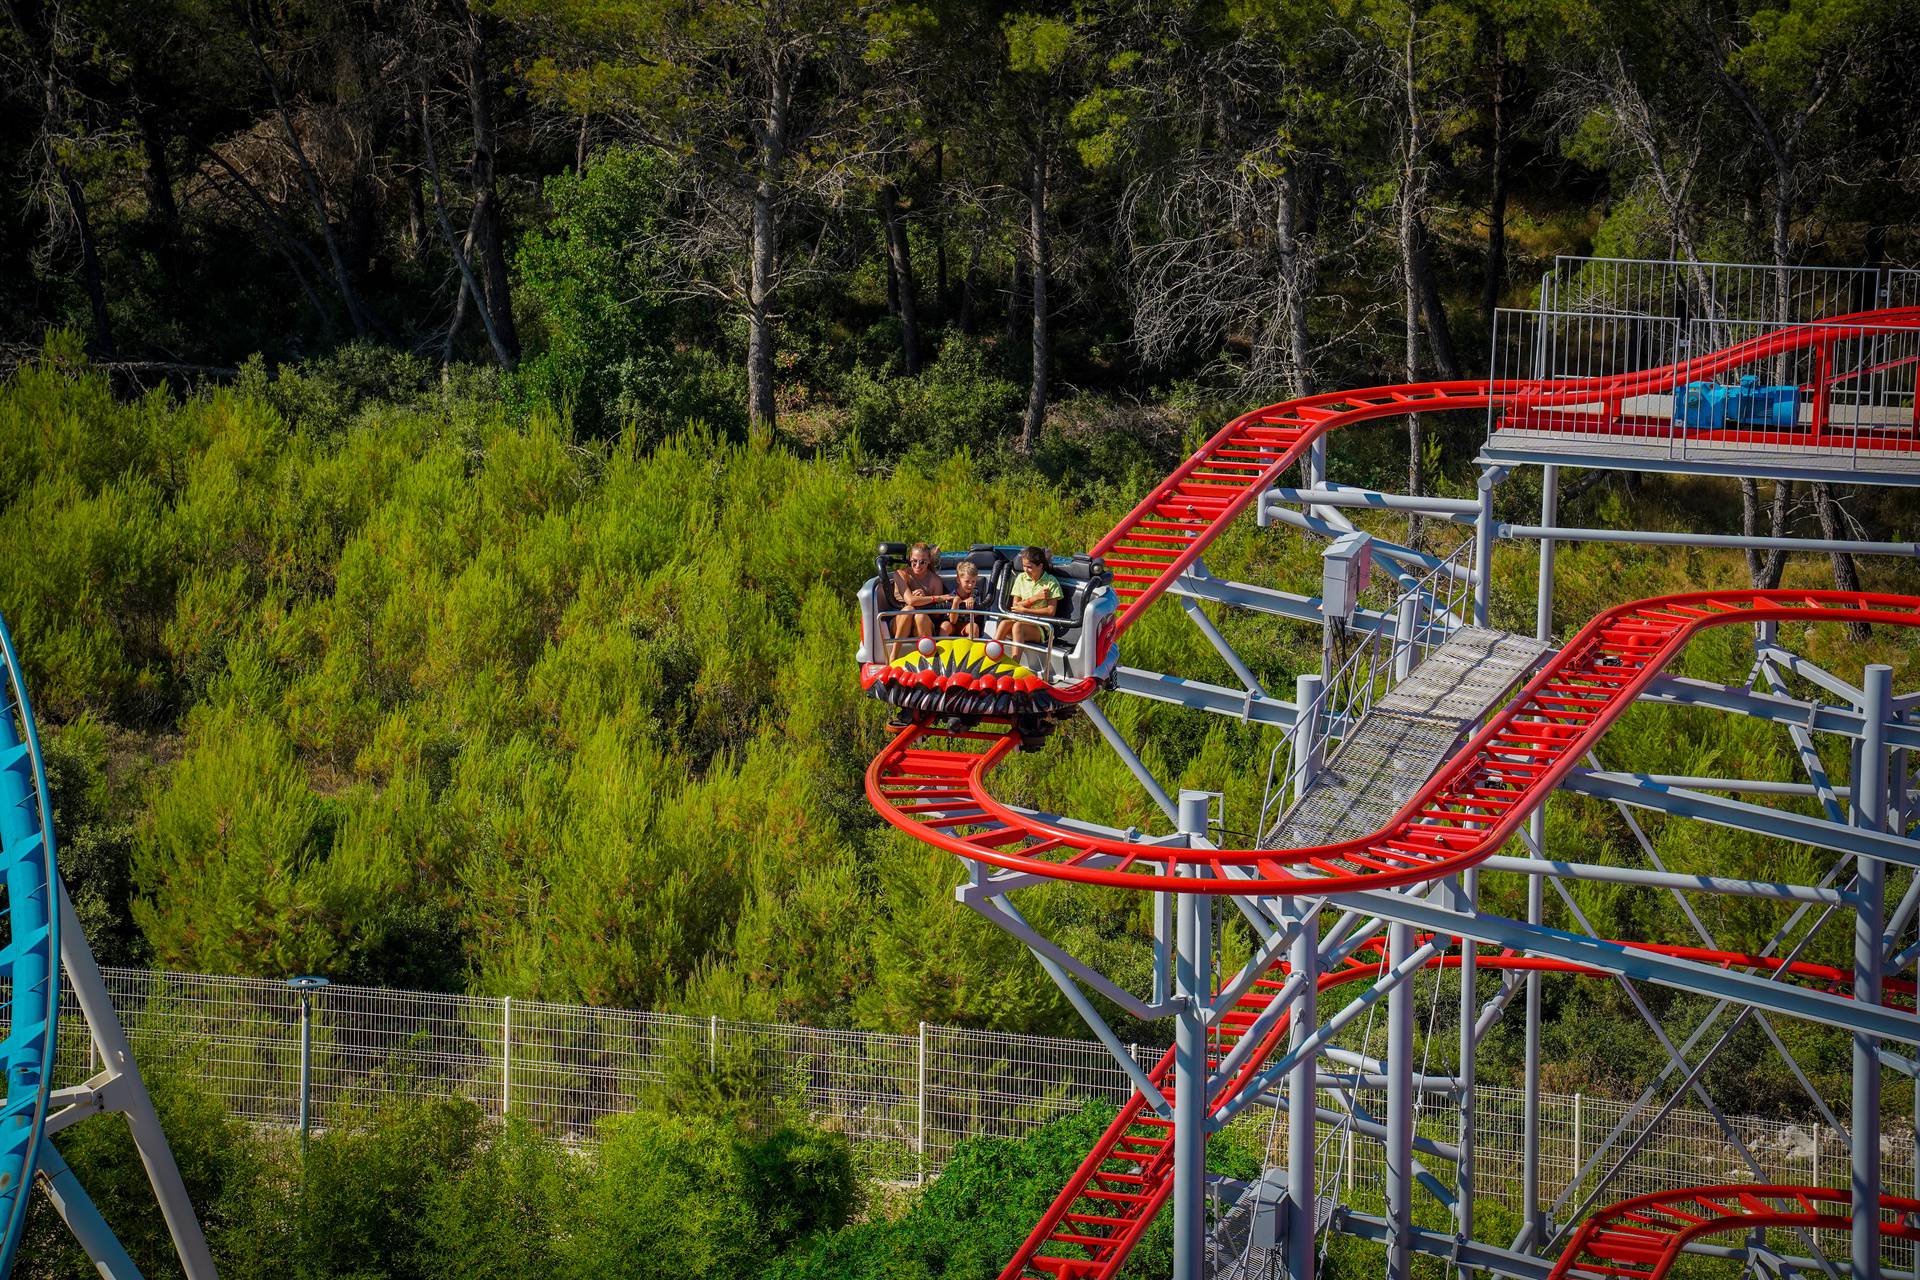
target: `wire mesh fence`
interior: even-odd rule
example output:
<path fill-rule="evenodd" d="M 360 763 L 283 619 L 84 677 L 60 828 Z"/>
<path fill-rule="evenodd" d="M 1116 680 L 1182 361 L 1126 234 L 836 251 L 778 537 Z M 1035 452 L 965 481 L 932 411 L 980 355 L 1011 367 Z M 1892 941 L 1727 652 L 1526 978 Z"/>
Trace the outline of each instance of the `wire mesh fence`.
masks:
<path fill-rule="evenodd" d="M 142 1057 L 169 1057 L 216 1094 L 236 1119 L 291 1126 L 301 1111 L 303 1017 L 310 1043 L 306 1088 L 312 1124 L 327 1128 L 385 1100 L 428 1092 L 467 1096 L 492 1114 L 517 1114 L 559 1141 L 589 1142 L 597 1120 L 631 1110 L 649 1095 L 668 1104 L 696 1089 L 751 1089 L 782 1098 L 849 1136 L 872 1176 L 905 1181 L 937 1175 L 961 1141 L 976 1136 L 1017 1137 L 1096 1098 L 1119 1104 L 1132 1092 L 1128 1075 L 1097 1042 L 926 1025 L 915 1034 L 894 1034 L 334 985 L 301 995 L 278 981 L 109 968 L 103 972 L 116 1008 Z M 1827 1126 L 1730 1116 L 1731 1138 L 1705 1110 L 1676 1108 L 1653 1124 L 1658 1108 L 1580 1095 L 1542 1094 L 1538 1101 L 1542 1196 L 1564 1223 L 1617 1161 L 1602 1201 L 1709 1181 L 1846 1185 L 1846 1137 Z M 1518 1089 L 1477 1089 L 1475 1163 L 1478 1192 L 1513 1203 L 1520 1196 L 1527 1099 Z M 1378 1187 L 1385 1170 L 1379 1143 L 1333 1124 L 1321 1131 L 1329 1184 Z M 62 1009 L 58 1080 L 76 1083 L 96 1067 L 84 1019 L 69 990 Z M 1887 1134 L 1881 1146 L 1886 1187 L 1897 1194 L 1915 1186 L 1914 1143 L 1907 1135 Z M 1459 1110 L 1449 1099 L 1425 1097 L 1415 1129 L 1440 1144 L 1456 1141 Z M 1257 1145 L 1284 1151 L 1284 1114 L 1252 1107 L 1233 1123 Z M 1363 1087 L 1353 1101 L 1363 1115 L 1385 1115 L 1384 1093 Z M 1134 1061 L 1149 1068 L 1162 1050 L 1133 1045 Z M 1456 1175 L 1447 1161 L 1426 1162 L 1449 1185 Z"/>

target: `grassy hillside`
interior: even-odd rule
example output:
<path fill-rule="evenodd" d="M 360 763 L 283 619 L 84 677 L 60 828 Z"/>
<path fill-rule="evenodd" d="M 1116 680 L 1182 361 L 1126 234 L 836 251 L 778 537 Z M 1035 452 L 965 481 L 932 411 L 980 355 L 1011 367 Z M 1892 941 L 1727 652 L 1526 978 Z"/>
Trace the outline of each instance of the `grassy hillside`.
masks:
<path fill-rule="evenodd" d="M 1053 439 L 1037 464 L 997 455 L 815 456 L 728 441 L 695 425 L 655 445 L 580 440 L 551 412 L 506 407 L 489 379 L 426 382 L 394 362 L 261 372 L 205 393 L 116 399 L 105 376 L 59 345 L 0 385 L 0 597 L 49 727 L 68 877 L 103 959 L 234 973 L 322 972 L 346 980 L 895 1029 L 922 1020 L 1071 1033 L 1077 1022 L 1021 949 L 952 903 L 957 866 L 879 825 L 859 789 L 884 716 L 852 680 L 853 590 L 868 573 L 876 536 L 1090 545 L 1179 447 L 1178 434 Z M 1256 813 L 1269 740 L 1244 725 L 1118 698 L 1111 714 L 1167 783 L 1226 790 L 1229 829 Z M 1789 741 L 1778 729 L 1707 713 L 1645 708 L 1627 718 L 1605 758 L 1663 772 L 1795 777 Z M 1735 555 L 1583 544 L 1560 552 L 1560 628 L 1624 598 L 1745 581 Z M 1009 795 L 1121 826 L 1156 822 L 1150 803 L 1084 724 L 1008 770 Z M 1125 979 L 1144 976 L 1147 903 L 1130 894 L 1057 889 L 1030 895 L 1033 920 Z M 1562 514 L 1570 522 L 1727 530 L 1738 518 L 1731 489 L 1714 482 L 1613 479 L 1588 490 Z M 1646 833 L 1673 869 L 1812 875 L 1821 858 L 1727 831 L 1645 818 Z M 1209 555 L 1216 572 L 1307 588 L 1319 553 L 1296 534 L 1240 527 Z M 1582 1031 L 1585 1013 L 1631 1017 L 1617 990 L 1566 988 L 1564 1069 L 1574 1081 L 1641 1075 L 1646 1062 Z M 1619 886 L 1581 886 L 1573 899 L 1602 934 L 1693 941 L 1669 899 Z M 1128 636 L 1130 663 L 1231 680 L 1198 632 L 1168 606 Z M 1313 632 L 1227 612 L 1220 625 L 1278 690 L 1318 657 Z M 1624 857 L 1634 836 L 1601 806 L 1563 799 L 1550 812 L 1552 848 L 1582 858 Z M 1828 627 L 1795 639 L 1846 675 L 1871 656 L 1917 670 L 1912 638 L 1883 634 L 1857 645 Z M 1759 946 L 1778 923 L 1770 909 L 1732 898 L 1701 907 L 1724 946 Z M 1510 626 L 1530 628 L 1534 557 L 1503 547 L 1495 612 Z M 1363 480 L 1390 468 L 1398 433 L 1379 429 L 1336 444 L 1335 476 Z M 1729 627 L 1699 642 L 1685 660 L 1693 673 L 1738 681 L 1748 662 L 1745 632 Z M 1858 515 L 1878 534 L 1915 537 L 1912 504 L 1857 500 Z M 1524 518 L 1538 499 L 1524 475 L 1501 490 L 1507 515 Z M 1920 589 L 1912 570 L 1867 563 L 1869 586 Z M 1457 490 L 1474 433 L 1468 422 L 1451 433 Z M 1824 559 L 1790 564 L 1788 582 L 1829 582 Z M 1517 911 L 1521 887 L 1494 877 L 1488 901 Z M 1839 959 L 1847 942 L 1836 929 L 1807 952 Z"/>

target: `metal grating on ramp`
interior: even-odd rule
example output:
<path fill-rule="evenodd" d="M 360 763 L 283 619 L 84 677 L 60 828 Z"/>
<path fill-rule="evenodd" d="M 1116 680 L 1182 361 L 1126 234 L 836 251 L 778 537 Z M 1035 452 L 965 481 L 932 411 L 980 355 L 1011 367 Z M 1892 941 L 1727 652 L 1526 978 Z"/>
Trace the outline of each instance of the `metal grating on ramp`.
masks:
<path fill-rule="evenodd" d="M 1389 693 L 1377 701 L 1356 724 L 1308 786 L 1302 798 L 1280 817 L 1259 847 L 1273 849 L 1315 846 L 1363 835 L 1382 828 L 1452 754 L 1477 721 L 1496 706 L 1527 676 L 1548 649 L 1543 642 L 1485 628 L 1465 627 L 1455 632 Z"/>

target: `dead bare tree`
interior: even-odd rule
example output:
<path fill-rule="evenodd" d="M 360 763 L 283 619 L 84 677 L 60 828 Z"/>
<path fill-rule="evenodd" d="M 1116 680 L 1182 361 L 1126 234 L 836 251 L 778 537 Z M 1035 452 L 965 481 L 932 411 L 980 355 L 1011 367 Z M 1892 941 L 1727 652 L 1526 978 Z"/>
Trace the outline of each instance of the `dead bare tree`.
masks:
<path fill-rule="evenodd" d="M 5 59 L 12 64 L 14 92 L 38 117 L 31 152 L 37 172 L 34 183 L 35 201 L 47 215 L 47 252 L 54 252 L 70 235 L 79 250 L 79 275 L 91 314 L 91 347 L 97 355 L 110 356 L 116 347 L 107 305 L 101 251 L 83 179 L 73 159 L 101 149 L 127 146 L 124 124 L 91 125 L 83 116 L 92 99 L 75 75 L 75 54 L 84 60 L 88 46 L 84 31 L 69 29 L 71 15 L 60 6 L 7 0 L 7 15 L 19 38 L 20 57 Z"/>
<path fill-rule="evenodd" d="M 1176 5 L 1164 19 L 1169 28 L 1135 37 L 1133 43 L 1168 51 L 1161 59 L 1142 64 L 1137 80 L 1136 129 L 1182 141 L 1140 164 L 1122 194 L 1118 220 L 1127 252 L 1135 345 L 1150 362 L 1217 353 L 1223 369 L 1228 351 L 1244 344 L 1247 358 L 1233 367 L 1241 392 L 1258 398 L 1310 394 L 1318 364 L 1335 334 L 1315 339 L 1310 317 L 1317 303 L 1332 308 L 1317 286 L 1324 266 L 1344 259 L 1350 244 L 1329 228 L 1340 216 L 1327 208 L 1326 187 L 1337 166 L 1326 137 L 1339 134 L 1334 112 L 1356 109 L 1323 93 L 1321 80 L 1338 64 L 1339 40 L 1328 30 L 1279 29 L 1255 23 L 1240 24 L 1224 41 L 1206 42 L 1204 19 Z"/>
<path fill-rule="evenodd" d="M 340 297 L 356 336 L 365 337 L 374 331 L 375 326 L 355 287 L 336 233 L 333 215 L 322 184 L 299 131 L 296 127 L 280 78 L 268 60 L 257 30 L 249 12 L 246 34 L 257 68 L 270 94 L 286 145 L 295 162 L 305 194 L 325 248 L 335 289 Z"/>
<path fill-rule="evenodd" d="M 1690 34 L 1715 85 L 1735 109 L 1734 118 L 1744 122 L 1770 177 L 1763 194 L 1768 213 L 1769 248 L 1776 271 L 1777 321 L 1791 320 L 1789 269 L 1794 259 L 1793 228 L 1799 192 L 1811 180 L 1808 141 L 1811 126 L 1832 103 L 1838 90 L 1853 80 L 1874 35 L 1869 24 L 1844 24 L 1841 35 L 1797 52 L 1811 55 L 1811 66 L 1794 75 L 1795 91 L 1768 93 L 1749 84 L 1737 71 L 1729 25 L 1685 7 L 1682 28 Z M 1834 539 L 1840 522 L 1832 486 L 1818 482 L 1811 484 L 1811 497 L 1824 537 Z M 1858 567 L 1850 553 L 1830 553 L 1836 589 L 1859 591 Z M 1848 635 L 1860 640 L 1868 634 L 1864 624 L 1849 623 Z M 1831 172 L 1833 149 L 1822 149 L 1828 155 L 1821 173 Z"/>
<path fill-rule="evenodd" d="M 1563 129 L 1588 111 L 1603 111 L 1613 126 L 1618 146 L 1639 160 L 1643 183 L 1664 214 L 1677 258 L 1688 266 L 1702 321 L 1720 321 L 1720 306 L 1701 262 L 1695 188 L 1708 155 L 1708 138 L 1716 132 L 1716 116 L 1696 102 L 1691 110 L 1666 102 L 1657 107 L 1649 98 L 1642 70 L 1623 43 L 1609 43 L 1605 33 L 1595 33 L 1595 44 L 1563 63 L 1543 104 L 1560 116 Z M 1777 588 L 1784 570 L 1786 552 L 1776 549 L 1763 553 L 1751 548 L 1744 551 L 1750 582 L 1757 589 Z M 1784 537 L 1790 531 L 1794 482 L 1778 479 L 1766 506 L 1770 537 Z M 1762 507 L 1758 480 L 1744 475 L 1738 481 L 1742 504 L 1742 533 L 1749 537 L 1757 535 Z M 1659 82 L 1674 90 L 1685 83 L 1664 75 Z"/>

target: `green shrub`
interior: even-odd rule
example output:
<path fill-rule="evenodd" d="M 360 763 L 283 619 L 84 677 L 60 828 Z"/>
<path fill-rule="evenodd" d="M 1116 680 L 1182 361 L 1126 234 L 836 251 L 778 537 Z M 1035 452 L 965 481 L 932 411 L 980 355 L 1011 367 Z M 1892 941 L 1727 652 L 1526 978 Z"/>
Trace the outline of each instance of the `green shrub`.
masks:
<path fill-rule="evenodd" d="M 844 1140 L 801 1127 L 784 1127 L 757 1141 L 719 1119 L 644 1111 L 603 1122 L 591 1173 L 581 1187 L 574 1228 L 563 1247 L 565 1268 L 580 1278 L 619 1275 L 641 1280 L 741 1280 L 760 1275 L 777 1250 L 808 1233 L 841 1227 L 857 1201 L 851 1159 Z"/>

